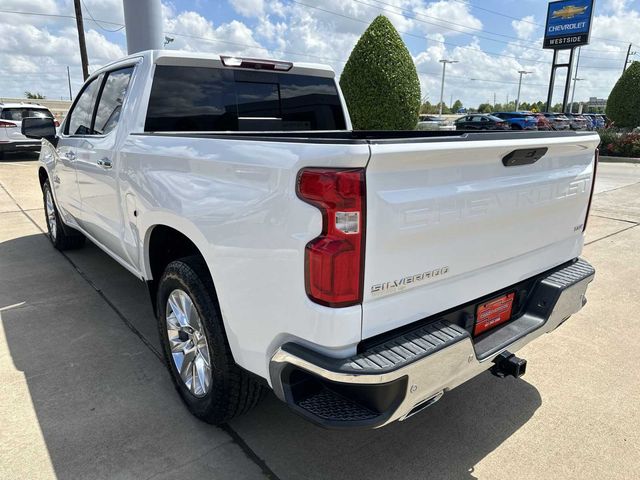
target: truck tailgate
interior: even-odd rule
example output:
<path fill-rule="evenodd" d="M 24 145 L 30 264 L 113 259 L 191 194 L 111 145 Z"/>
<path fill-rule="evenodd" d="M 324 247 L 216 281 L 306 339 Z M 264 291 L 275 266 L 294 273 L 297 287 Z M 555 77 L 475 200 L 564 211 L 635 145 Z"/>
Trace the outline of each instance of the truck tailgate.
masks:
<path fill-rule="evenodd" d="M 371 159 L 366 170 L 367 214 L 363 311 L 363 338 L 367 338 L 460 305 L 535 275 L 578 256 L 583 246 L 583 230 L 593 179 L 594 153 L 599 141 L 597 134 L 540 137 L 514 134 L 506 137 L 487 134 L 486 139 L 467 139 L 371 143 Z M 505 166 L 502 159 L 515 150 L 546 148 L 546 154 L 533 164 Z"/>

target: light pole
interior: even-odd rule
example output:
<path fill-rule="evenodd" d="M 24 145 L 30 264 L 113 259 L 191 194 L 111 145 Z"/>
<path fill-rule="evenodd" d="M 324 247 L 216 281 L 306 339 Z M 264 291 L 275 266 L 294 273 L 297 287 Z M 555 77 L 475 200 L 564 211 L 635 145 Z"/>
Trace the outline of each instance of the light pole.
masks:
<path fill-rule="evenodd" d="M 625 61 L 623 68 L 623 74 L 626 70 L 627 66 L 629 63 L 629 57 L 637 54 L 637 52 L 633 51 L 631 51 L 632 45 L 630 42 L 626 56 Z"/>
<path fill-rule="evenodd" d="M 439 116 L 442 116 L 443 102 L 444 88 L 445 76 L 446 64 L 450 63 L 452 64 L 454 63 L 458 63 L 458 61 L 445 59 L 442 59 L 438 61 L 443 64 L 442 76 L 441 89 L 440 97 L 439 110 Z"/>
<path fill-rule="evenodd" d="M 69 91 L 69 101 L 72 101 L 72 92 L 71 88 L 70 71 L 69 66 L 67 66 L 68 85 Z"/>
<path fill-rule="evenodd" d="M 583 79 L 578 79 L 579 61 L 580 61 L 581 47 L 579 47 L 577 53 L 577 58 L 576 67 L 573 80 L 573 86 L 571 100 L 569 108 L 569 113 L 572 113 L 574 100 L 574 96 L 576 87 L 576 82 Z M 568 72 L 569 76 L 571 72 Z"/>
<path fill-rule="evenodd" d="M 521 70 L 517 72 L 520 74 L 519 80 L 517 97 L 515 107 L 515 111 L 518 111 L 519 106 L 520 102 L 520 96 L 522 80 L 523 75 L 529 74 L 533 72 L 529 71 Z"/>
<path fill-rule="evenodd" d="M 573 86 L 571 99 L 569 113 L 573 113 L 573 108 L 575 91 L 576 87 L 576 82 L 579 81 L 586 80 L 582 78 L 578 78 L 576 75 L 573 80 Z"/>

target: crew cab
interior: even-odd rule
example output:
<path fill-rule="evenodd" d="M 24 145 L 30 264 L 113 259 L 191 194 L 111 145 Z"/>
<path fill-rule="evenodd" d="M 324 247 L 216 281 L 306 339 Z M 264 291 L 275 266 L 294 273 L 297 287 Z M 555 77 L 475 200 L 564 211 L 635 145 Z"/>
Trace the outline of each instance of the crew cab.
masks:
<path fill-rule="evenodd" d="M 268 388 L 300 415 L 324 427 L 378 427 L 409 417 L 442 397 L 444 393 L 488 369 L 500 376 L 524 374 L 525 362 L 514 353 L 538 336 L 552 331 L 582 307 L 595 270 L 580 256 L 593 188 L 599 137 L 591 132 L 528 132 L 354 131 L 333 70 L 328 66 L 167 51 L 145 51 L 100 68 L 88 78 L 58 132 L 50 118 L 26 118 L 21 127 L 26 136 L 42 139 L 39 174 L 50 240 L 57 249 L 79 248 L 87 237 L 148 286 L 170 375 L 190 412 L 209 423 L 220 424 L 254 406 Z"/>

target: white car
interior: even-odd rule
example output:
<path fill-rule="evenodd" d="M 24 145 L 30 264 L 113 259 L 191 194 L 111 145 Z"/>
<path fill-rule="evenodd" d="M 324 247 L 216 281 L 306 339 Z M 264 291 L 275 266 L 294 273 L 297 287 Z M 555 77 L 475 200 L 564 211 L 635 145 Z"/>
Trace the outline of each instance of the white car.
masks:
<path fill-rule="evenodd" d="M 148 51 L 126 57 L 91 74 L 57 133 L 52 118 L 25 118 L 21 129 L 30 137 L 43 139 L 38 176 L 42 187 L 49 237 L 56 249 L 80 247 L 87 237 L 149 287 L 168 370 L 189 411 L 207 422 L 221 424 L 254 406 L 267 386 L 297 413 L 322 426 L 339 428 L 378 427 L 407 418 L 441 398 L 444 393 L 490 368 L 497 376 L 524 374 L 525 362 L 513 353 L 543 333 L 549 333 L 582 307 L 595 270 L 580 257 L 593 187 L 599 135 L 588 132 L 455 132 L 443 137 L 439 132 L 403 131 L 354 131 L 333 70 L 327 66 L 166 51 Z"/>
<path fill-rule="evenodd" d="M 21 133 L 21 126 L 23 118 L 30 117 L 54 119 L 53 114 L 45 107 L 41 105 L 29 103 L 0 103 L 0 159 L 3 158 L 4 154 L 25 151 L 36 151 L 40 149 L 40 142 L 26 137 Z"/>
<path fill-rule="evenodd" d="M 451 121 L 443 117 L 421 114 L 419 117 L 419 121 L 417 125 L 417 130 L 438 130 L 451 131 L 456 130 L 456 125 Z"/>

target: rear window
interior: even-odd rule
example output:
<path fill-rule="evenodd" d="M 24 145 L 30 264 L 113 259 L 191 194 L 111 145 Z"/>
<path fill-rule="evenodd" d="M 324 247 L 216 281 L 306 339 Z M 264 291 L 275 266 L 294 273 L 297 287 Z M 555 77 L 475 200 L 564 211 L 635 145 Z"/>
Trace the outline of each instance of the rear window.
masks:
<path fill-rule="evenodd" d="M 149 102 L 145 127 L 145 131 L 191 131 L 344 130 L 346 125 L 334 79 L 291 74 L 235 70 L 218 68 L 165 66 L 159 65 L 156 69 Z"/>
<path fill-rule="evenodd" d="M 22 119 L 28 117 L 49 118 L 53 118 L 53 116 L 47 109 L 25 108 L 17 108 L 6 108 L 1 110 L 0 117 L 1 119 L 15 121 L 22 121 Z"/>

